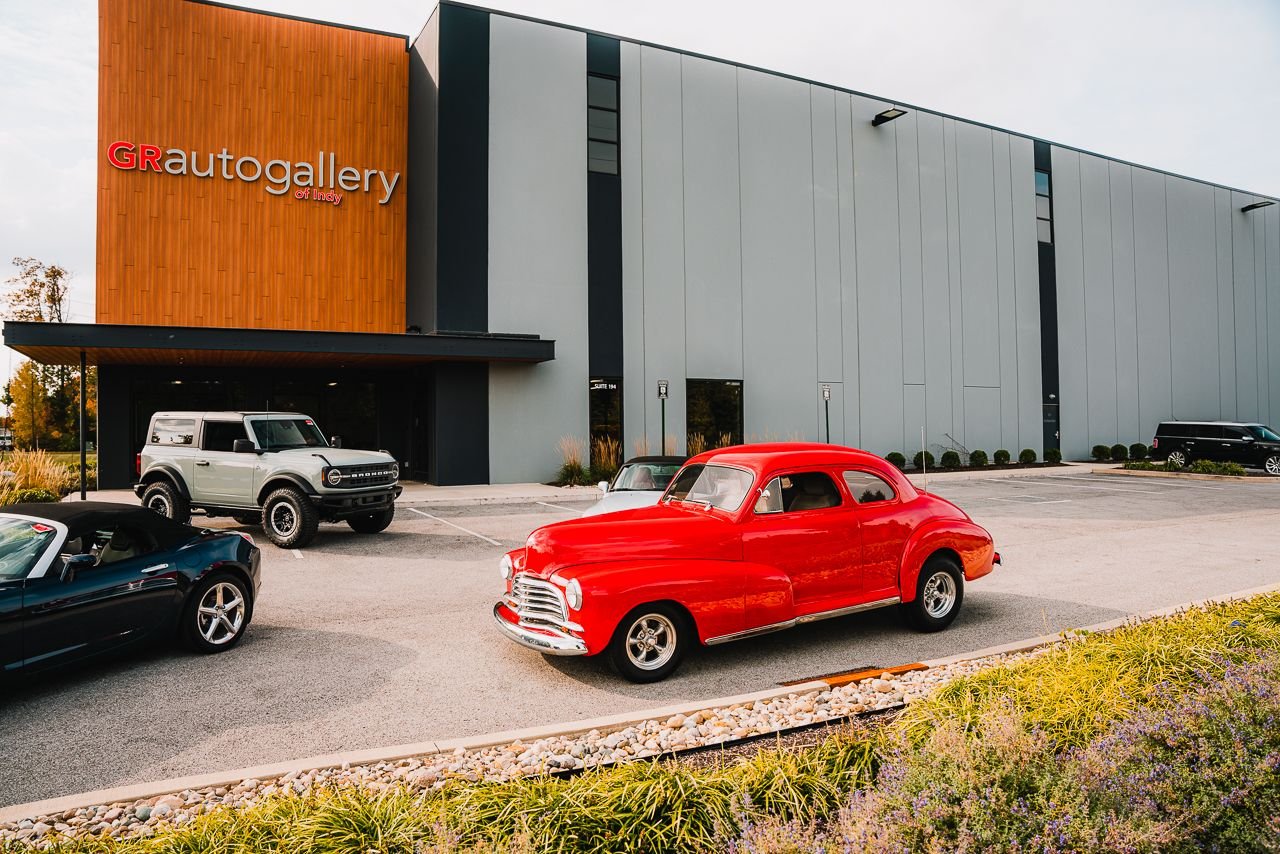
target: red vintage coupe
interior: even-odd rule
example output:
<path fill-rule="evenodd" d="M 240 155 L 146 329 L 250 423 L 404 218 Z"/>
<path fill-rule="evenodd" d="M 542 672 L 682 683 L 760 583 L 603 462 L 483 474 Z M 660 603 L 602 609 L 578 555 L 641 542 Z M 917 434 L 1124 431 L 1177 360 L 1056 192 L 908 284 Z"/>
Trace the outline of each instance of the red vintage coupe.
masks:
<path fill-rule="evenodd" d="M 987 574 L 1000 562 L 989 533 L 947 500 L 921 491 L 884 459 L 862 451 L 822 444 L 781 443 L 716 449 L 689 459 L 656 506 L 551 524 L 532 532 L 525 546 L 503 556 L 500 566 L 507 590 L 492 612 L 499 627 L 511 640 L 549 655 L 608 655 L 619 674 L 635 682 L 655 682 L 671 674 L 693 643 L 718 644 L 877 607 L 900 605 L 911 624 L 926 632 L 949 626 L 961 606 L 965 583 Z"/>

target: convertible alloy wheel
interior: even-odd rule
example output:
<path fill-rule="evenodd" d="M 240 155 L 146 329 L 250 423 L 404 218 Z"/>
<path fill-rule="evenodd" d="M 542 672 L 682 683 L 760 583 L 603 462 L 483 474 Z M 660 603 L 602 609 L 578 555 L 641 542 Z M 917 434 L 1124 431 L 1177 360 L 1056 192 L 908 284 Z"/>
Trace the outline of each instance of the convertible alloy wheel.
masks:
<path fill-rule="evenodd" d="M 1266 458 L 1264 465 L 1265 470 L 1269 475 L 1276 476 L 1280 476 L 1280 454 L 1274 454 Z"/>
<path fill-rule="evenodd" d="M 206 642 L 216 646 L 222 646 L 234 640 L 239 635 L 244 623 L 246 611 L 246 602 L 241 592 L 235 585 L 228 582 L 217 582 L 201 598 L 197 610 L 197 631 Z"/>
<path fill-rule="evenodd" d="M 693 635 L 692 629 L 685 615 L 673 606 L 665 603 L 656 603 L 636 608 L 619 623 L 608 651 L 610 661 L 617 672 L 631 682 L 650 683 L 664 679 L 676 670 Z"/>
<path fill-rule="evenodd" d="M 1182 450 L 1172 450 L 1167 457 L 1167 462 L 1175 467 L 1182 468 L 1188 463 L 1187 456 Z"/>

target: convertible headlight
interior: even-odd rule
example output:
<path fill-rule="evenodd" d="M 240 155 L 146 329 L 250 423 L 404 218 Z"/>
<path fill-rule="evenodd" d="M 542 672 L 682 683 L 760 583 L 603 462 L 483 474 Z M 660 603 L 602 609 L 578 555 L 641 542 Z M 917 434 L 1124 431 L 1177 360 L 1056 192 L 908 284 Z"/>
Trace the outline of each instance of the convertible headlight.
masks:
<path fill-rule="evenodd" d="M 576 611 L 581 609 L 583 602 L 583 594 L 581 586 L 577 579 L 572 579 L 565 588 L 566 598 L 567 602 L 571 609 Z"/>
<path fill-rule="evenodd" d="M 513 564 L 509 555 L 504 554 L 501 559 L 500 565 L 502 576 L 504 580 L 510 580 L 513 575 Z"/>
<path fill-rule="evenodd" d="M 337 486 L 342 482 L 344 475 L 340 469 L 336 468 L 329 468 L 325 473 L 325 481 L 331 486 Z"/>

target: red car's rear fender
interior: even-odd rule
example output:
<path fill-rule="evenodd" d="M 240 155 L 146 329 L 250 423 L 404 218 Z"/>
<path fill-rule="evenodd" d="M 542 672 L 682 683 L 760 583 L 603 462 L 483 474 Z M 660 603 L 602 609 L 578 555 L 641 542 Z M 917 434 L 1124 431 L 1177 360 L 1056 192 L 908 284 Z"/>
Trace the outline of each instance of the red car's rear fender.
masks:
<path fill-rule="evenodd" d="M 900 595 L 903 602 L 913 601 L 916 596 L 917 581 L 924 564 L 932 555 L 940 551 L 949 552 L 960 561 L 965 579 L 971 581 L 991 572 L 993 566 L 994 546 L 990 534 L 980 526 L 968 520 L 940 519 L 924 524 L 913 533 L 905 548 L 900 573 Z"/>
<path fill-rule="evenodd" d="M 565 579 L 577 579 L 583 590 L 583 607 L 569 616 L 581 625 L 589 655 L 599 653 L 607 647 L 620 621 L 633 609 L 644 604 L 665 601 L 675 603 L 692 617 L 699 640 L 737 632 L 742 629 L 744 610 L 743 565 L 735 561 L 689 561 L 637 562 L 581 565 L 560 570 L 555 574 Z"/>

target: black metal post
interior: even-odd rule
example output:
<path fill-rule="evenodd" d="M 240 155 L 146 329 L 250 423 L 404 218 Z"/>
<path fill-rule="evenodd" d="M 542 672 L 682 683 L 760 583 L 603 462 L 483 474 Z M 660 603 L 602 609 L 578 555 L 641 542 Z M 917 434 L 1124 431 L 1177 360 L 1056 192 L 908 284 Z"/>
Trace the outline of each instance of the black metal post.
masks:
<path fill-rule="evenodd" d="M 665 397 L 660 400 L 661 408 L 661 455 L 666 457 L 666 449 L 665 440 L 666 436 L 665 429 L 665 414 L 666 400 Z"/>
<path fill-rule="evenodd" d="M 80 353 L 80 365 L 79 424 L 80 468 L 80 497 L 83 502 L 87 497 L 87 473 L 86 394 L 87 384 L 86 380 L 87 366 L 86 354 L 83 349 Z"/>
<path fill-rule="evenodd" d="M 826 435 L 826 440 L 827 444 L 830 444 L 830 401 L 829 398 L 824 400 Z"/>

